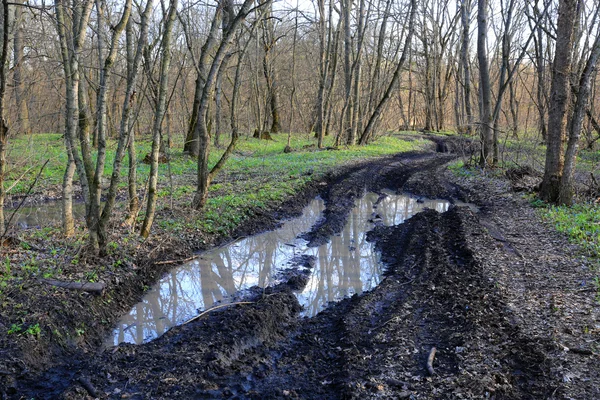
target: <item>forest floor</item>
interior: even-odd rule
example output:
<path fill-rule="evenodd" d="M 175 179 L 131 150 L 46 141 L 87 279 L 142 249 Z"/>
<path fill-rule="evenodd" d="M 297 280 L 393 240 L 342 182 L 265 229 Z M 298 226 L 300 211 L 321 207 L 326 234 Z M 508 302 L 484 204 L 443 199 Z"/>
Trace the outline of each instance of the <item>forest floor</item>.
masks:
<path fill-rule="evenodd" d="M 543 221 L 523 196 L 513 191 L 514 182 L 481 174 L 457 174 L 447 166 L 458 158 L 453 143 L 437 138 L 437 150 L 451 150 L 450 154 L 428 151 L 403 153 L 350 166 L 307 185 L 304 191 L 272 212 L 254 217 L 245 226 L 244 233 L 254 233 L 272 225 L 275 219 L 298 214 L 309 200 L 320 194 L 325 202 L 324 218 L 303 236 L 315 244 L 324 242 L 341 230 L 356 200 L 366 190 L 380 192 L 384 189 L 475 204 L 480 212 L 456 204 L 443 214 L 428 209 L 396 227 L 377 226 L 369 234 L 387 267 L 385 278 L 375 289 L 333 304 L 313 318 L 299 318 L 300 306 L 293 293 L 298 283 L 285 282 L 273 287 L 248 291 L 243 304 L 224 307 L 187 324 L 172 329 L 158 339 L 142 345 L 125 344 L 96 351 L 52 351 L 53 361 L 35 371 L 23 366 L 34 362 L 0 354 L 5 363 L 0 375 L 4 388 L 0 393 L 7 398 L 121 398 L 144 399 L 203 398 L 393 398 L 432 399 L 448 398 L 543 399 L 600 399 L 600 307 L 594 282 L 596 261 L 586 258 L 581 250 Z M 114 303 L 130 304 L 138 293 L 112 294 L 112 307 L 102 295 L 88 302 L 94 307 L 119 309 Z M 162 257 L 183 257 L 163 242 Z M 433 347 L 436 352 L 429 372 L 426 363 Z M 156 277 L 165 269 L 156 268 L 151 271 Z"/>

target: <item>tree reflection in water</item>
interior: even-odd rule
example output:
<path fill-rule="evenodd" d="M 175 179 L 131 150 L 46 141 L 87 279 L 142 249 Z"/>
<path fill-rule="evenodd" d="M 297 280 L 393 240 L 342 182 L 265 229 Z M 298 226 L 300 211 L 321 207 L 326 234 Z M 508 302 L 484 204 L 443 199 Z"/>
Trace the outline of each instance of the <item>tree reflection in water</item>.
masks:
<path fill-rule="evenodd" d="M 389 194 L 374 207 L 379 196 L 373 193 L 368 193 L 357 202 L 342 233 L 331 238 L 330 243 L 314 248 L 306 248 L 306 241 L 296 238 L 303 232 L 308 231 L 320 217 L 324 208 L 324 202 L 319 198 L 315 199 L 305 209 L 302 216 L 285 222 L 279 229 L 250 237 L 225 246 L 202 253 L 198 258 L 172 271 L 160 280 L 129 313 L 121 319 L 110 340 L 110 345 L 122 342 L 141 343 L 161 335 L 172 326 L 179 324 L 218 302 L 226 302 L 229 297 L 240 290 L 257 285 L 263 287 L 273 284 L 276 273 L 284 268 L 295 255 L 303 254 L 314 255 L 317 261 L 307 286 L 297 297 L 305 308 L 304 315 L 311 316 L 316 314 L 329 302 L 375 287 L 382 278 L 382 267 L 370 243 L 366 242 L 366 233 L 374 226 L 369 221 L 376 212 L 384 225 L 398 224 L 426 207 L 442 212 L 448 210 L 449 202 L 432 200 L 418 203 L 415 198 L 404 195 Z"/>
<path fill-rule="evenodd" d="M 399 224 L 425 208 L 433 209 L 439 212 L 444 212 L 448 210 L 449 202 L 441 200 L 426 200 L 418 203 L 416 198 L 405 195 L 392 194 L 388 192 L 386 197 L 381 200 L 374 209 L 379 196 L 374 193 L 368 193 L 357 202 L 342 233 L 331 238 L 331 242 L 316 248 L 309 249 L 304 253 L 314 255 L 318 260 L 306 287 L 298 296 L 300 302 L 304 307 L 303 315 L 314 316 L 329 303 L 354 294 L 359 294 L 378 285 L 383 277 L 383 267 L 379 261 L 379 255 L 374 250 L 372 244 L 366 241 L 366 234 L 374 225 L 369 221 L 376 217 L 380 218 L 383 224 L 389 226 Z"/>

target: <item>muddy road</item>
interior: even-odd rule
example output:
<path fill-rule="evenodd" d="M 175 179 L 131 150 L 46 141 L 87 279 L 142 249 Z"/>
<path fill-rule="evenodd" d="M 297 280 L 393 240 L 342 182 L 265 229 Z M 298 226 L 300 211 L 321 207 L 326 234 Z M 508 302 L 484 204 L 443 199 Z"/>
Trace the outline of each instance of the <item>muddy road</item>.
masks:
<path fill-rule="evenodd" d="M 511 191 L 508 182 L 482 177 L 456 177 L 445 167 L 456 155 L 441 153 L 409 153 L 352 167 L 317 186 L 326 206 L 322 219 L 302 236 L 314 246 L 325 242 L 342 229 L 356 200 L 366 190 L 377 192 L 388 190 L 475 204 L 480 211 L 454 204 L 445 214 L 426 209 L 399 226 L 377 226 L 367 235 L 379 251 L 386 267 L 385 278 L 375 289 L 337 302 L 311 319 L 298 317 L 301 309 L 295 294 L 306 282 L 306 276 L 291 274 L 288 281 L 266 289 L 252 288 L 236 299 L 240 304 L 220 308 L 182 326 L 176 327 L 152 342 L 141 345 L 123 344 L 76 356 L 39 375 L 26 375 L 15 380 L 11 392 L 3 391 L 7 398 L 113 398 L 117 399 L 276 398 L 335 399 L 357 398 L 465 399 L 484 398 L 507 399 L 600 399 L 600 314 L 589 264 L 564 238 L 542 223 L 526 202 Z M 310 257 L 296 261 L 305 268 L 311 268 Z M 428 370 L 428 357 L 435 346 L 436 352 Z M 307 201 L 298 200 L 298 212 Z"/>

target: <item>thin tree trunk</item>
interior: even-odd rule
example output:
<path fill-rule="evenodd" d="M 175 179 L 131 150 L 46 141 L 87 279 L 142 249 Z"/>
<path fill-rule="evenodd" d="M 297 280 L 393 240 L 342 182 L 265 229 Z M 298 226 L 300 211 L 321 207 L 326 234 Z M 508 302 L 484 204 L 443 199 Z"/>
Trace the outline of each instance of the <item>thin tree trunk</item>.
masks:
<path fill-rule="evenodd" d="M 130 215 L 136 215 L 138 206 L 136 184 L 136 173 L 135 169 L 136 159 L 131 120 L 131 115 L 135 102 L 135 90 L 144 48 L 147 44 L 148 30 L 148 23 L 152 10 L 152 1 L 148 1 L 141 17 L 140 32 L 137 48 L 133 55 L 133 36 L 131 19 L 127 18 L 125 22 L 127 49 L 127 82 L 119 131 L 119 137 L 115 154 L 109 188 L 105 204 L 99 217 L 99 225 L 98 230 L 100 254 L 105 255 L 108 241 L 107 228 L 116 199 L 122 163 L 126 149 L 129 154 L 129 181 Z M 119 24 L 115 29 L 115 33 L 122 29 Z M 111 48 L 110 58 L 113 53 Z M 123 19 L 125 19 L 125 11 Z"/>
<path fill-rule="evenodd" d="M 200 104 L 196 126 L 197 133 L 195 135 L 199 140 L 200 148 L 197 171 L 198 176 L 197 189 L 192 204 L 193 208 L 199 210 L 204 207 L 208 194 L 208 188 L 212 178 L 208 169 L 208 158 L 210 150 L 210 141 L 206 118 L 206 112 L 209 105 L 209 96 L 215 81 L 217 73 L 228 51 L 232 38 L 240 24 L 244 21 L 250 11 L 253 0 L 245 0 L 229 28 L 223 37 L 220 45 L 215 55 L 203 89 Z M 268 0 L 260 4 L 260 7 L 268 7 L 272 0 Z"/>
<path fill-rule="evenodd" d="M 5 192 L 4 184 L 6 169 L 6 153 L 8 130 L 8 126 L 5 118 L 6 100 L 6 90 L 8 50 L 9 38 L 9 4 L 8 0 L 2 0 L 2 18 L 0 26 L 2 37 L 2 52 L 0 55 L 0 235 L 4 236 L 8 227 L 5 226 L 4 208 Z"/>
<path fill-rule="evenodd" d="M 352 63 L 351 59 L 352 51 L 352 41 L 350 25 L 351 19 L 351 11 L 353 3 L 353 0 L 341 0 L 342 10 L 342 16 L 344 25 L 344 78 L 345 90 L 344 95 L 343 122 L 342 126 L 343 128 L 340 132 L 344 135 L 348 144 L 354 144 L 355 140 L 352 136 L 353 121 L 352 120 L 353 113 L 352 94 Z"/>
<path fill-rule="evenodd" d="M 367 144 L 371 137 L 372 136 L 375 124 L 377 123 L 391 96 L 392 92 L 400 78 L 400 74 L 411 45 L 414 32 L 415 18 L 417 5 L 416 4 L 416 0 L 411 0 L 411 6 L 407 34 L 401 56 L 395 70 L 391 81 L 385 93 L 375 109 L 362 133 L 359 143 L 362 145 Z"/>
<path fill-rule="evenodd" d="M 72 8 L 70 24 L 67 24 L 67 6 L 64 0 L 55 0 L 56 24 L 59 39 L 60 49 L 65 77 L 66 102 L 65 109 L 66 114 L 65 131 L 65 141 L 67 153 L 72 159 L 80 179 L 85 204 L 89 205 L 89 189 L 87 176 L 85 168 L 76 146 L 79 111 L 78 102 L 80 73 L 79 66 L 79 56 L 85 37 L 85 33 L 93 5 L 93 0 L 86 0 Z M 72 195 L 66 192 L 63 196 L 63 218 L 66 236 L 73 233 L 72 219 Z M 64 177 L 63 190 L 72 190 L 72 181 L 73 175 L 70 171 L 72 164 L 69 160 Z M 69 26 L 69 33 L 66 31 Z"/>
<path fill-rule="evenodd" d="M 352 119 L 353 124 L 348 144 L 352 145 L 356 144 L 358 135 L 358 130 L 360 127 L 359 119 L 361 82 L 362 68 L 362 54 L 365 35 L 365 19 L 369 19 L 370 10 L 370 6 L 365 17 L 365 0 L 360 0 L 360 3 L 358 13 L 358 27 L 357 31 L 358 39 L 358 46 L 352 72 L 353 72 L 353 84 L 352 93 L 353 113 Z"/>
<path fill-rule="evenodd" d="M 186 138 L 184 145 L 184 151 L 197 158 L 200 148 L 198 138 L 194 135 L 197 133 L 196 126 L 202 93 L 206 82 L 206 68 L 208 61 L 209 54 L 217 40 L 217 35 L 222 13 L 222 7 L 217 7 L 211 25 L 207 39 L 202 48 L 197 67 L 197 77 L 195 82 L 194 99 L 192 107 L 192 113 L 189 120 Z"/>
<path fill-rule="evenodd" d="M 15 92 L 15 99 L 17 107 L 18 117 L 20 127 L 19 132 L 27 135 L 31 133 L 28 108 L 27 102 L 25 96 L 22 76 L 23 52 L 24 45 L 23 30 L 23 6 L 16 6 L 14 9 L 15 14 L 13 49 L 13 76 Z"/>
<path fill-rule="evenodd" d="M 471 80 L 470 71 L 469 52 L 470 30 L 470 16 L 471 4 L 470 0 L 462 0 L 461 5 L 461 13 L 462 29 L 463 27 L 461 38 L 462 42 L 461 49 L 461 61 L 463 76 L 464 103 L 467 121 L 466 120 L 467 127 L 466 131 L 468 135 L 473 135 L 473 114 L 471 104 Z"/>
<path fill-rule="evenodd" d="M 171 60 L 171 49 L 170 51 L 172 33 L 174 22 L 176 15 L 178 0 L 171 0 L 162 39 L 161 48 L 160 82 L 159 85 L 157 106 L 154 114 L 153 131 L 153 138 L 151 155 L 150 174 L 148 188 L 146 214 L 142 225 L 141 236 L 145 238 L 149 236 L 155 215 L 156 208 L 157 188 L 160 144 L 161 140 L 161 128 L 165 112 L 167 96 L 169 72 Z"/>

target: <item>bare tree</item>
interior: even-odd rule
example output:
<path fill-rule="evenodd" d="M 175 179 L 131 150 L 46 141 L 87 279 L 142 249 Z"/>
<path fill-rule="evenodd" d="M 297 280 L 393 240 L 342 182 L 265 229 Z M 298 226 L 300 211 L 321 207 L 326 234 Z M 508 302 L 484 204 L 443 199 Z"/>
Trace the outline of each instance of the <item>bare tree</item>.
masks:
<path fill-rule="evenodd" d="M 463 82 L 462 80 L 463 98 L 466 116 L 467 134 L 471 135 L 473 131 L 473 114 L 471 106 L 471 79 L 469 53 L 470 28 L 471 0 L 461 0 L 460 11 L 462 27 L 461 40 L 461 50 L 460 65 L 462 70 Z"/>
<path fill-rule="evenodd" d="M 8 50 L 9 38 L 9 4 L 8 0 L 2 0 L 2 18 L 0 22 L 2 45 L 0 56 L 0 235 L 4 236 L 6 228 L 5 226 L 4 209 L 5 191 L 4 184 L 6 169 L 7 138 L 9 129 L 5 117 L 6 103 L 7 69 Z"/>
<path fill-rule="evenodd" d="M 193 135 L 198 138 L 200 151 L 198 157 L 198 163 L 197 172 L 198 176 L 197 189 L 192 204 L 193 208 L 199 210 L 205 206 L 208 194 L 208 188 L 213 177 L 208 169 L 208 159 L 210 151 L 210 141 L 207 123 L 206 114 L 209 103 L 209 99 L 217 74 L 226 55 L 233 39 L 236 31 L 252 10 L 253 0 L 245 0 L 222 38 L 207 75 L 200 100 L 197 116 L 198 118 L 195 128 L 197 132 Z M 256 6 L 259 8 L 270 6 L 271 0 L 268 0 Z"/>
<path fill-rule="evenodd" d="M 408 27 L 406 31 L 406 36 L 400 59 L 395 70 L 391 81 L 382 97 L 370 117 L 366 126 L 361 135 L 359 143 L 363 145 L 368 143 L 373 133 L 375 124 L 377 123 L 382 113 L 386 107 L 391 97 L 392 92 L 395 88 L 400 78 L 401 71 L 403 67 L 410 49 L 414 32 L 416 11 L 417 7 L 416 0 L 411 0 L 408 19 Z"/>
<path fill-rule="evenodd" d="M 88 176 L 78 149 L 76 145 L 79 110 L 80 56 L 85 39 L 85 33 L 93 5 L 93 0 L 85 0 L 81 2 L 76 2 L 70 7 L 66 0 L 55 0 L 56 26 L 59 38 L 63 68 L 65 77 L 66 105 L 65 141 L 68 160 L 63 181 L 63 228 L 65 236 L 71 236 L 74 232 L 74 224 L 72 212 L 73 186 L 73 178 L 76 168 L 79 176 L 85 202 L 89 205 L 89 193 Z M 86 216 L 90 210 L 86 206 Z M 69 19 L 69 9 L 71 12 Z"/>
<path fill-rule="evenodd" d="M 569 100 L 569 80 L 572 67 L 573 54 L 572 50 L 574 39 L 573 35 L 577 9 L 578 0 L 560 0 L 559 6 L 556 37 L 556 48 L 553 66 L 553 74 L 550 92 L 550 100 L 548 118 L 548 139 L 544 175 L 540 190 L 540 196 L 544 201 L 555 202 L 559 199 L 560 185 L 564 163 L 563 140 L 566 129 L 566 113 Z"/>
<path fill-rule="evenodd" d="M 154 220 L 156 208 L 157 188 L 158 175 L 159 155 L 161 143 L 161 129 L 166 108 L 168 84 L 169 80 L 169 72 L 171 60 L 171 44 L 173 27 L 177 11 L 178 0 L 171 0 L 166 18 L 160 49 L 161 53 L 161 60 L 159 80 L 159 86 L 157 96 L 157 103 L 154 115 L 152 134 L 152 145 L 150 166 L 151 166 L 148 188 L 146 212 L 141 231 L 141 237 L 148 237 Z"/>
<path fill-rule="evenodd" d="M 482 146 L 480 160 L 480 164 L 483 168 L 488 165 L 493 165 L 493 136 L 492 123 L 491 86 L 489 68 L 487 45 L 488 21 L 488 0 L 478 0 L 478 27 L 477 52 L 479 64 L 480 120 L 479 129 L 480 127 Z"/>
<path fill-rule="evenodd" d="M 557 200 L 559 204 L 572 205 L 574 193 L 573 186 L 573 175 L 574 173 L 579 140 L 590 97 L 592 80 L 595 74 L 600 54 L 600 30 L 599 28 L 590 54 L 587 60 L 579 81 L 578 91 L 570 125 L 570 129 L 563 170 L 560 182 L 559 194 Z"/>

